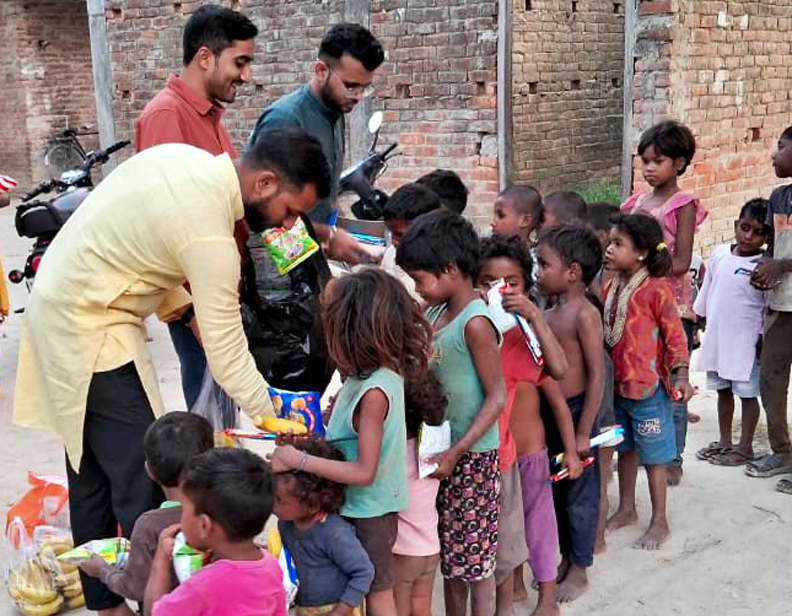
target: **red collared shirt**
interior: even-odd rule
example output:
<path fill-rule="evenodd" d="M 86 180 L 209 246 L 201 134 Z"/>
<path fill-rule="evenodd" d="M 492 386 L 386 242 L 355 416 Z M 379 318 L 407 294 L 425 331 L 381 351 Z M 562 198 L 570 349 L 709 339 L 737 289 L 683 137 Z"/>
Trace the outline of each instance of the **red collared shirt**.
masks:
<path fill-rule="evenodd" d="M 182 79 L 176 76 L 171 76 L 166 85 L 146 106 L 138 119 L 135 129 L 135 147 L 138 152 L 156 145 L 167 143 L 181 143 L 197 147 L 215 155 L 227 153 L 234 159 L 237 155 L 226 132 L 221 123 L 221 117 L 225 111 L 223 107 L 204 98 L 187 85 Z"/>

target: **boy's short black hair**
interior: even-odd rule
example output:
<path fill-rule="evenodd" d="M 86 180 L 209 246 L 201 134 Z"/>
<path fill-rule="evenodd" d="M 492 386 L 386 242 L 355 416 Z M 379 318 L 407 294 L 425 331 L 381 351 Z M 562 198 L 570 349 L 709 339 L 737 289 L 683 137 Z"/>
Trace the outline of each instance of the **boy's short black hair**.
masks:
<path fill-rule="evenodd" d="M 770 204 L 769 200 L 762 198 L 754 198 L 745 203 L 742 207 L 739 214 L 738 220 L 748 217 L 753 220 L 759 222 L 763 225 L 767 226 Z"/>
<path fill-rule="evenodd" d="M 792 126 L 789 126 L 784 130 L 779 138 L 780 139 L 786 140 L 788 141 L 792 141 Z"/>
<path fill-rule="evenodd" d="M 605 202 L 595 202 L 587 205 L 585 216 L 585 221 L 594 231 L 600 231 L 609 232 L 613 224 L 612 218 L 620 212 L 619 207 L 611 203 Z"/>
<path fill-rule="evenodd" d="M 556 219 L 556 224 L 564 224 L 576 221 L 580 222 L 584 219 L 586 211 L 586 203 L 582 196 L 576 192 L 572 191 L 557 191 L 545 197 L 544 202 L 544 208 L 551 211 L 554 215 Z"/>
<path fill-rule="evenodd" d="M 455 265 L 464 276 L 473 279 L 477 273 L 480 248 L 479 237 L 470 222 L 458 214 L 446 209 L 441 209 L 420 216 L 411 223 L 397 248 L 396 263 L 407 272 L 423 270 L 439 276 L 445 267 Z"/>
<path fill-rule="evenodd" d="M 264 130 L 257 134 L 256 142 L 242 155 L 242 163 L 254 169 L 267 169 L 278 175 L 280 180 L 301 191 L 307 183 L 314 186 L 318 198 L 322 199 L 330 195 L 332 184 L 332 178 L 330 168 L 318 139 L 299 128 L 290 127 Z"/>
<path fill-rule="evenodd" d="M 340 23 L 331 27 L 324 35 L 320 45 L 319 58 L 325 61 L 330 60 L 339 60 L 343 55 L 347 54 L 360 62 L 368 72 L 374 72 L 384 61 L 384 51 L 380 42 L 373 36 L 369 30 L 359 24 L 351 23 Z"/>
<path fill-rule="evenodd" d="M 259 456 L 245 449 L 223 447 L 210 450 L 193 458 L 188 464 L 182 476 L 180 488 L 193 505 L 197 516 L 205 514 L 222 527 L 230 541 L 241 541 L 252 539 L 262 531 L 271 513 L 273 501 L 271 469 L 268 464 Z"/>
<path fill-rule="evenodd" d="M 345 500 L 345 485 L 336 482 L 319 476 L 301 471 L 294 471 L 276 475 L 276 481 L 288 481 L 290 485 L 289 489 L 293 496 L 317 512 L 334 513 L 340 510 Z M 316 437 L 295 442 L 295 448 L 310 455 L 330 460 L 345 461 L 345 457 L 343 453 L 323 439 Z"/>
<path fill-rule="evenodd" d="M 454 212 L 461 214 L 465 209 L 467 204 L 469 191 L 457 173 L 451 170 L 441 169 L 437 169 L 421 177 L 415 182 L 424 185 L 434 191 L 439 197 L 443 205 Z"/>
<path fill-rule="evenodd" d="M 421 215 L 440 208 L 442 204 L 437 194 L 426 186 L 416 183 L 409 183 L 396 190 L 390 197 L 384 206 L 383 215 L 385 221 L 398 220 L 411 221 Z"/>
<path fill-rule="evenodd" d="M 183 470 L 193 457 L 213 448 L 213 430 L 211 424 L 204 418 L 194 413 L 180 412 L 171 412 L 159 418 L 148 427 L 144 436 L 143 447 L 149 473 L 157 483 L 166 488 L 177 487 Z"/>
<path fill-rule="evenodd" d="M 655 125 L 642 134 L 638 147 L 638 154 L 642 155 L 649 146 L 653 146 L 655 152 L 673 159 L 683 158 L 685 162 L 683 167 L 676 172 L 681 176 L 686 170 L 695 155 L 696 147 L 695 137 L 689 128 L 676 121 L 670 120 Z"/>
<path fill-rule="evenodd" d="M 583 281 L 586 287 L 590 285 L 601 268 L 603 259 L 602 248 L 600 241 L 590 229 L 582 225 L 572 225 L 570 226 L 555 226 L 543 233 L 540 237 L 538 243 L 547 245 L 557 253 L 564 264 L 568 267 L 575 263 L 579 265 L 582 271 Z"/>
<path fill-rule="evenodd" d="M 530 291 L 533 283 L 532 277 L 533 267 L 533 260 L 530 250 L 525 242 L 521 240 L 518 236 L 505 236 L 493 235 L 482 240 L 480 249 L 479 270 L 489 259 L 498 258 L 505 258 L 514 261 L 520 266 L 523 276 L 526 292 Z"/>
<path fill-rule="evenodd" d="M 185 66 L 189 65 L 201 47 L 206 47 L 211 50 L 215 57 L 219 57 L 226 48 L 233 46 L 236 41 L 245 41 L 255 38 L 258 33 L 258 29 L 249 18 L 239 12 L 219 6 L 208 4 L 200 7 L 193 13 L 186 23 L 183 33 L 183 62 Z"/>
<path fill-rule="evenodd" d="M 530 215 L 535 224 L 540 225 L 542 222 L 544 209 L 541 194 L 537 189 L 529 185 L 513 185 L 506 188 L 499 194 L 499 198 L 508 199 L 518 214 L 525 215 Z"/>

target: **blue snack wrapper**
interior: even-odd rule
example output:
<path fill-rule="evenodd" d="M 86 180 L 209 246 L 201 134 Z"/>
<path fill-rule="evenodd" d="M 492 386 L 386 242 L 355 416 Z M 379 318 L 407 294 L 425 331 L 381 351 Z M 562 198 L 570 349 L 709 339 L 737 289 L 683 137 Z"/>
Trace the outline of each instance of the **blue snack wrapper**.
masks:
<path fill-rule="evenodd" d="M 312 435 L 325 436 L 325 427 L 322 420 L 321 409 L 321 396 L 319 392 L 296 392 L 270 387 L 268 389 L 277 417 L 290 420 L 296 421 L 306 426 Z"/>

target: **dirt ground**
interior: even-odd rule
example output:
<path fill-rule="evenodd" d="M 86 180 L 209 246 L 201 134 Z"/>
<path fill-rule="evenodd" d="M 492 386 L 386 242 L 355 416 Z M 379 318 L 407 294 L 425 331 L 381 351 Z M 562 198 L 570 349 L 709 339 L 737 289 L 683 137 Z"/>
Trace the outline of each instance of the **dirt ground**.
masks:
<path fill-rule="evenodd" d="M 695 460 L 692 453 L 717 436 L 714 395 L 704 391 L 702 374 L 694 374 L 694 381 L 703 392 L 694 399 L 692 410 L 702 415 L 702 422 L 690 427 L 685 475 L 681 486 L 669 491 L 669 513 L 672 536 L 660 552 L 641 552 L 630 548 L 648 518 L 649 503 L 645 479 L 641 477 L 638 488 L 640 525 L 608 535 L 608 552 L 598 557 L 590 572 L 591 590 L 575 603 L 562 609 L 564 616 L 599 614 L 630 616 L 639 613 L 654 616 L 789 616 L 792 612 L 792 498 L 773 491 L 775 481 L 746 478 L 741 469 L 720 468 Z M 5 470 L 0 481 L 0 510 L 4 511 L 26 490 L 26 471 L 64 474 L 64 451 L 57 435 L 14 427 L 10 420 L 21 315 L 12 314 L 0 331 L 0 464 Z M 156 364 L 167 409 L 185 410 L 178 380 L 178 366 L 165 328 L 152 321 L 150 347 Z M 18 239 L 13 228 L 13 207 L 0 211 L 0 247 L 5 272 L 23 265 L 29 242 Z M 12 310 L 24 306 L 28 294 L 22 285 L 10 285 Z M 15 613 L 6 593 L 0 591 L 0 615 Z M 767 449 L 763 418 L 757 439 L 758 449 Z M 443 614 L 440 584 L 435 591 L 435 614 Z M 535 600 L 532 593 L 528 604 L 518 605 L 517 614 L 529 614 Z M 612 483 L 610 505 L 615 508 L 616 483 Z"/>

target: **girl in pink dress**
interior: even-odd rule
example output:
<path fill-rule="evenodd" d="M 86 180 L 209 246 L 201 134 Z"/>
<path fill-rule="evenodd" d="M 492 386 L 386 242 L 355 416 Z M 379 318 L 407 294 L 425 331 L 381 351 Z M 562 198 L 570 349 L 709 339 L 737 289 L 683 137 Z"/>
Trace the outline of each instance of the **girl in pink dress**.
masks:
<path fill-rule="evenodd" d="M 650 193 L 637 193 L 622 204 L 621 211 L 626 214 L 647 214 L 657 219 L 663 231 L 664 241 L 672 257 L 672 266 L 669 278 L 687 337 L 688 351 L 692 350 L 692 346 L 696 317 L 693 311 L 693 288 L 690 270 L 695 233 L 708 214 L 695 196 L 680 189 L 678 179 L 686 170 L 692 161 L 696 147 L 694 135 L 686 126 L 674 121 L 666 121 L 652 127 L 643 134 L 638 145 L 638 153 L 641 158 L 643 177 L 652 189 Z M 676 459 L 668 467 L 668 485 L 678 485 L 682 475 L 682 454 L 684 450 L 687 431 L 687 404 L 674 404 L 674 419 L 677 452 Z"/>

